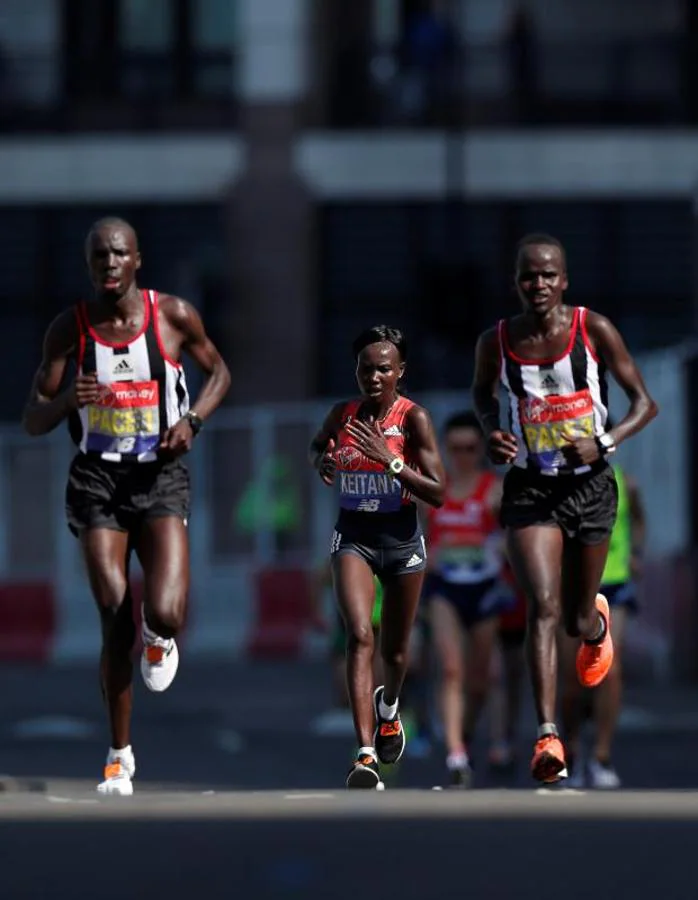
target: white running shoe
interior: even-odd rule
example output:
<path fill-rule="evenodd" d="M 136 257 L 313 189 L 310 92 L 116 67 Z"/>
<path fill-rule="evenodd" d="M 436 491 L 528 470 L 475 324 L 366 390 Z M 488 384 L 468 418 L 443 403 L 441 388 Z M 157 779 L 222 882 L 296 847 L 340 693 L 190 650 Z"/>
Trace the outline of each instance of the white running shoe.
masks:
<path fill-rule="evenodd" d="M 148 689 L 155 692 L 162 692 L 170 686 L 177 672 L 179 661 L 178 649 L 174 638 L 165 639 L 157 635 L 148 628 L 143 618 L 142 635 L 143 647 L 140 666 L 143 680 Z"/>
<path fill-rule="evenodd" d="M 603 764 L 595 759 L 590 759 L 588 766 L 589 778 L 591 786 L 595 789 L 600 790 L 612 790 L 620 788 L 621 782 L 618 774 L 611 764 Z"/>
<path fill-rule="evenodd" d="M 104 771 L 104 781 L 97 786 L 98 793 L 105 795 L 131 796 L 133 792 L 132 778 L 134 777 L 136 768 L 134 754 L 130 746 L 116 750 L 111 747 L 108 753 Z"/>

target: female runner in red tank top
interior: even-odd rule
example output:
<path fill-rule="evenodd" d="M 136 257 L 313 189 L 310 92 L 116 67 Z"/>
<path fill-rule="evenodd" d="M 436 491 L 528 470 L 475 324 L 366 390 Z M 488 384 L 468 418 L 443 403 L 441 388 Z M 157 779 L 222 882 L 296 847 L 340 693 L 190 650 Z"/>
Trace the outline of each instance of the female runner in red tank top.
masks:
<path fill-rule="evenodd" d="M 426 564 L 426 553 L 414 498 L 436 507 L 442 503 L 445 477 L 435 432 L 427 411 L 399 393 L 398 385 L 405 372 L 406 342 L 400 330 L 382 325 L 367 329 L 352 343 L 361 398 L 334 405 L 311 443 L 311 459 L 326 485 L 338 484 L 340 509 L 330 549 L 334 588 L 347 633 L 347 672 L 348 690 L 359 750 L 346 779 L 347 788 L 380 788 L 378 761 L 395 764 L 405 749 L 405 736 L 397 706 L 407 666 L 409 638 L 419 603 Z M 374 601 L 374 574 L 380 578 L 384 590 L 380 638 L 385 684 L 373 690 L 373 632 L 371 617 Z"/>
<path fill-rule="evenodd" d="M 424 590 L 436 655 L 440 665 L 440 696 L 447 754 L 446 762 L 452 786 L 469 787 L 471 771 L 468 749 L 488 692 L 500 613 L 511 604 L 511 594 L 501 583 L 503 537 L 497 522 L 502 490 L 501 478 L 484 468 L 485 448 L 481 426 L 473 412 L 461 412 L 450 417 L 443 428 L 448 474 L 444 504 L 438 509 L 430 509 L 427 518 L 428 573 Z"/>

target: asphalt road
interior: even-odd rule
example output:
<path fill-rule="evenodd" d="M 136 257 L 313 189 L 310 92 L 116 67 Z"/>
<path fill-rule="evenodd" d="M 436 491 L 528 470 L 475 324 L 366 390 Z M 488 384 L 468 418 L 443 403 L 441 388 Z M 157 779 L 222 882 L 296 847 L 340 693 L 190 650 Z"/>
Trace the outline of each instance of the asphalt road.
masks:
<path fill-rule="evenodd" d="M 628 789 L 612 794 L 560 791 L 538 792 L 526 776 L 525 760 L 512 781 L 493 784 L 487 772 L 478 770 L 475 791 L 466 793 L 430 790 L 444 778 L 440 751 L 425 759 L 405 759 L 398 777 L 383 794 L 349 795 L 340 788 L 353 747 L 350 737 L 318 737 L 314 725 L 330 703 L 329 673 L 320 665 L 193 667 L 184 663 L 169 692 L 156 697 L 137 684 L 134 742 L 138 769 L 134 798 L 97 798 L 94 792 L 107 744 L 95 673 L 91 669 L 47 670 L 0 668 L 0 772 L 7 773 L 0 796 L 0 898 L 89 898 L 188 897 L 205 892 L 208 897 L 353 898 L 368 892 L 399 893 L 401 898 L 571 898 L 627 893 L 638 898 L 692 898 L 698 895 L 698 881 L 692 856 L 698 825 L 698 719 L 692 691 L 631 690 L 627 717 L 618 742 L 617 761 Z M 533 737 L 529 721 L 523 737 Z"/>

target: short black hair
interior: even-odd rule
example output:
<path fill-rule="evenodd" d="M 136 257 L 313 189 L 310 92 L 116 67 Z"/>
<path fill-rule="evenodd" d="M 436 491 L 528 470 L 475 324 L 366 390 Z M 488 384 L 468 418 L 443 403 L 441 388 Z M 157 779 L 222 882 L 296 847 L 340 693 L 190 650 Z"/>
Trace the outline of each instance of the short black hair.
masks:
<path fill-rule="evenodd" d="M 557 238 L 549 234 L 541 232 L 534 232 L 526 235 L 517 242 L 516 249 L 516 259 L 517 263 L 523 251 L 532 246 L 549 246 L 556 247 L 560 253 L 566 269 L 567 264 L 566 251 L 561 241 Z"/>
<path fill-rule="evenodd" d="M 476 414 L 470 410 L 460 411 L 451 415 L 445 422 L 443 426 L 443 432 L 446 436 L 450 431 L 461 428 L 472 428 L 482 435 L 483 431 L 481 424 Z"/>
<path fill-rule="evenodd" d="M 406 362 L 407 356 L 407 342 L 401 330 L 385 325 L 375 325 L 361 332 L 355 339 L 352 344 L 352 351 L 355 361 L 363 349 L 370 344 L 388 342 L 393 344 L 396 348 L 400 357 L 401 362 Z"/>

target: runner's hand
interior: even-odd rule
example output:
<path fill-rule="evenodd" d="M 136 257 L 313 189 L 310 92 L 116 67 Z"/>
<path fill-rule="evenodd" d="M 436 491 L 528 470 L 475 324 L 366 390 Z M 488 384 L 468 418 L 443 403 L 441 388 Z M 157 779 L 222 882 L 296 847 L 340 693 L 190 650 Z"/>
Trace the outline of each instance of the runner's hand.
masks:
<path fill-rule="evenodd" d="M 598 461 L 602 455 L 598 445 L 594 438 L 586 437 L 571 437 L 563 433 L 561 436 L 569 445 L 561 448 L 561 451 L 570 465 L 576 467 L 584 465 L 590 465 Z"/>
<path fill-rule="evenodd" d="M 326 485 L 331 486 L 334 482 L 337 464 L 334 456 L 335 440 L 330 438 L 323 453 L 319 457 L 316 463 L 316 467 L 322 480 Z"/>
<path fill-rule="evenodd" d="M 70 398 L 71 404 L 74 408 L 80 409 L 90 404 L 97 402 L 105 387 L 98 383 L 96 371 L 84 374 L 79 374 L 75 377 L 72 388 L 72 393 Z"/>
<path fill-rule="evenodd" d="M 190 451 L 192 447 L 194 435 L 190 422 L 186 417 L 183 417 L 173 426 L 166 431 L 162 437 L 159 449 L 166 452 L 166 454 L 174 457 L 182 455 Z"/>
<path fill-rule="evenodd" d="M 375 421 L 372 425 L 357 419 L 353 419 L 345 424 L 345 429 L 354 440 L 357 446 L 366 457 L 387 467 L 395 457 L 388 447 L 379 423 Z"/>
<path fill-rule="evenodd" d="M 513 462 L 517 455 L 518 451 L 518 443 L 516 437 L 512 434 L 498 429 L 491 432 L 487 439 L 487 455 L 494 464 L 498 465 L 509 464 Z"/>

